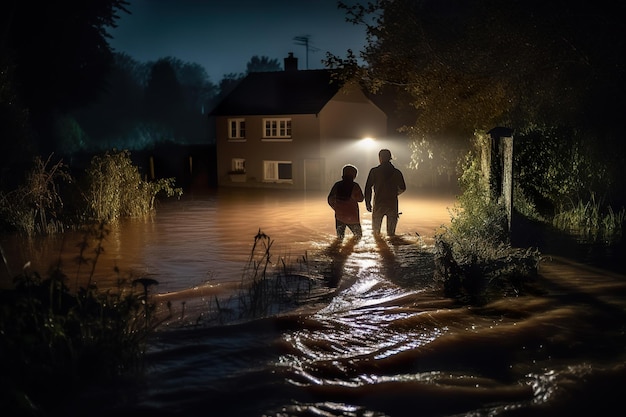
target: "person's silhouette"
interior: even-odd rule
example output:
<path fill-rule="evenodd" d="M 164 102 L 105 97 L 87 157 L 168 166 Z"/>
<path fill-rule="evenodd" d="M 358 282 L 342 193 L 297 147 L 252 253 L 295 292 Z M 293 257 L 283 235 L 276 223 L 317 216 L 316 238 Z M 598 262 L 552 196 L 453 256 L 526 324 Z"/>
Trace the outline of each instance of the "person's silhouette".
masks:
<path fill-rule="evenodd" d="M 398 196 L 406 190 L 406 184 L 402 173 L 391 164 L 392 155 L 388 149 L 381 149 L 379 152 L 379 165 L 371 169 L 368 176 L 365 187 L 365 202 L 367 210 L 372 213 L 372 231 L 375 237 L 379 237 L 382 223 L 382 219 L 386 216 L 386 225 L 387 237 L 394 237 L 399 216 L 398 207 Z M 372 202 L 372 190 L 373 192 L 373 205 Z"/>
<path fill-rule="evenodd" d="M 335 213 L 336 232 L 338 240 L 343 240 L 345 233 L 346 227 L 350 229 L 355 237 L 359 239 L 362 237 L 362 230 L 360 220 L 360 216 L 358 203 L 363 201 L 364 197 L 361 187 L 354 181 L 358 173 L 357 168 L 351 165 L 345 165 L 342 170 L 342 180 L 335 183 L 332 187 L 327 198 L 328 203 L 333 209 Z"/>

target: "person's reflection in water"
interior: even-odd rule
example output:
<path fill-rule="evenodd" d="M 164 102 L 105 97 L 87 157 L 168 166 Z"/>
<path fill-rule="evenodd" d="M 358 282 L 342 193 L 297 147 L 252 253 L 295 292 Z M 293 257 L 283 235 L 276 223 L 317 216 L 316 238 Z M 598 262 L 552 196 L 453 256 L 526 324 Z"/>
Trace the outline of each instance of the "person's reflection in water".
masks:
<path fill-rule="evenodd" d="M 347 259 L 354 250 L 355 245 L 359 242 L 361 236 L 354 236 L 346 241 L 346 243 L 342 245 L 342 241 L 339 237 L 331 244 L 327 250 L 327 252 L 330 257 L 330 264 L 329 271 L 326 277 L 327 283 L 329 287 L 334 288 L 338 287 L 343 275 L 344 267 Z"/>
<path fill-rule="evenodd" d="M 378 248 L 378 253 L 380 254 L 382 262 L 384 276 L 390 281 L 395 282 L 396 272 L 397 271 L 396 264 L 396 255 L 388 243 L 399 242 L 400 238 L 396 236 L 388 241 L 379 234 L 378 235 L 374 235 L 376 244 Z"/>

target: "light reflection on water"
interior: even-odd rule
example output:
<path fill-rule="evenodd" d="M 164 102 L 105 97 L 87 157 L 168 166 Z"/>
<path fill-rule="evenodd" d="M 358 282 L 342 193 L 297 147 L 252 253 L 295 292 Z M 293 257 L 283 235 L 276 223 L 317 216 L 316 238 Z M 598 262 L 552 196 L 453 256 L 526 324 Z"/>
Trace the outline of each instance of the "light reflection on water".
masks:
<path fill-rule="evenodd" d="M 158 333 L 149 346 L 146 382 L 133 394 L 134 400 L 120 405 L 103 392 L 102 407 L 92 406 L 93 396 L 83 401 L 91 408 L 101 408 L 100 415 L 125 410 L 140 415 L 353 416 L 447 416 L 602 415 L 621 402 L 621 391 L 626 381 L 625 353 L 626 277 L 555 257 L 541 266 L 541 277 L 528 294 L 496 300 L 484 306 L 464 306 L 444 297 L 432 277 L 432 237 L 435 229 L 449 220 L 447 209 L 452 205 L 452 197 L 401 196 L 403 214 L 398 229 L 403 238 L 393 242 L 372 239 L 369 213 L 363 212 L 364 238 L 360 241 L 335 246 L 332 214 L 323 195 L 235 190 L 164 203 L 151 219 L 126 221 L 111 230 L 98 271 L 99 285 L 113 283 L 109 275 L 113 265 L 158 279 L 158 300 L 210 300 L 215 294 L 227 297 L 238 285 L 257 231 L 261 229 L 274 240 L 274 257 L 294 260 L 306 252 L 315 276 L 327 285 L 327 293 L 312 306 L 274 317 L 223 326 L 175 328 Z M 36 253 L 54 255 L 32 260 L 35 265 L 55 260 L 61 243 L 55 241 L 50 248 L 40 245 Z M 202 309 L 201 305 L 188 313 L 191 324 Z M 71 253 L 63 261 L 70 266 Z M 28 253 L 23 248 L 12 253 Z M 66 237 L 65 250 L 71 247 Z"/>
<path fill-rule="evenodd" d="M 333 213 L 326 203 L 326 194 L 269 190 L 241 190 L 237 189 L 184 197 L 181 201 L 167 201 L 160 204 L 155 214 L 146 219 L 129 219 L 112 226 L 104 244 L 105 253 L 99 258 L 95 274 L 99 287 L 115 286 L 118 277 L 113 272 L 114 267 L 119 267 L 122 276 L 149 276 L 159 281 L 158 292 L 163 293 L 180 291 L 207 284 L 219 287 L 239 282 L 243 268 L 250 254 L 256 233 L 261 230 L 273 239 L 272 254 L 292 261 L 310 251 L 327 247 L 335 237 Z M 64 269 L 71 279 L 75 278 L 77 267 L 74 259 L 78 254 L 77 244 L 84 238 L 80 233 L 67 232 L 63 237 L 36 239 L 29 243 L 10 239 L 2 242 L 13 276 L 29 260 L 33 270 L 44 272 L 61 258 Z M 398 233 L 414 234 L 418 232 L 429 240 L 437 227 L 449 221 L 447 207 L 453 204 L 453 196 L 407 197 L 402 200 L 403 216 L 398 227 Z M 366 233 L 371 222 L 371 215 L 362 208 L 363 223 Z M 9 279 L 3 270 L 0 281 L 6 283 Z M 85 280 L 87 268 L 83 267 L 80 278 Z"/>

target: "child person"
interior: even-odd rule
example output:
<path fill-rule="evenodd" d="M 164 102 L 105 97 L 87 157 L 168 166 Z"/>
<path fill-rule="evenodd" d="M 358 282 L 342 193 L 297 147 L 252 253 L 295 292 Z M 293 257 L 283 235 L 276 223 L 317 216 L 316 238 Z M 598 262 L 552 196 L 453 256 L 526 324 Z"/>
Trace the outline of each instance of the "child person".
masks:
<path fill-rule="evenodd" d="M 343 240 L 345 233 L 346 226 L 351 230 L 355 238 L 360 239 L 362 236 L 362 231 L 358 203 L 364 201 L 364 195 L 361 188 L 358 183 L 353 182 L 357 175 L 357 168 L 352 165 L 345 165 L 342 170 L 342 180 L 335 183 L 331 189 L 327 198 L 329 204 L 335 212 L 337 238 Z"/>

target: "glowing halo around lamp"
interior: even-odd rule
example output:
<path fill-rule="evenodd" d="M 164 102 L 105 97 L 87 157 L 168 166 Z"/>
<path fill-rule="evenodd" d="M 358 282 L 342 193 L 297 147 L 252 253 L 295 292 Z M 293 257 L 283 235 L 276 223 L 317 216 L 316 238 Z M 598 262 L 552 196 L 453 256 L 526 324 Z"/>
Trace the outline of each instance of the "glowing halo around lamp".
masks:
<path fill-rule="evenodd" d="M 373 148 L 375 144 L 375 142 L 374 138 L 368 137 L 364 137 L 366 138 L 361 139 L 360 143 L 361 147 L 369 149 L 369 148 Z"/>

